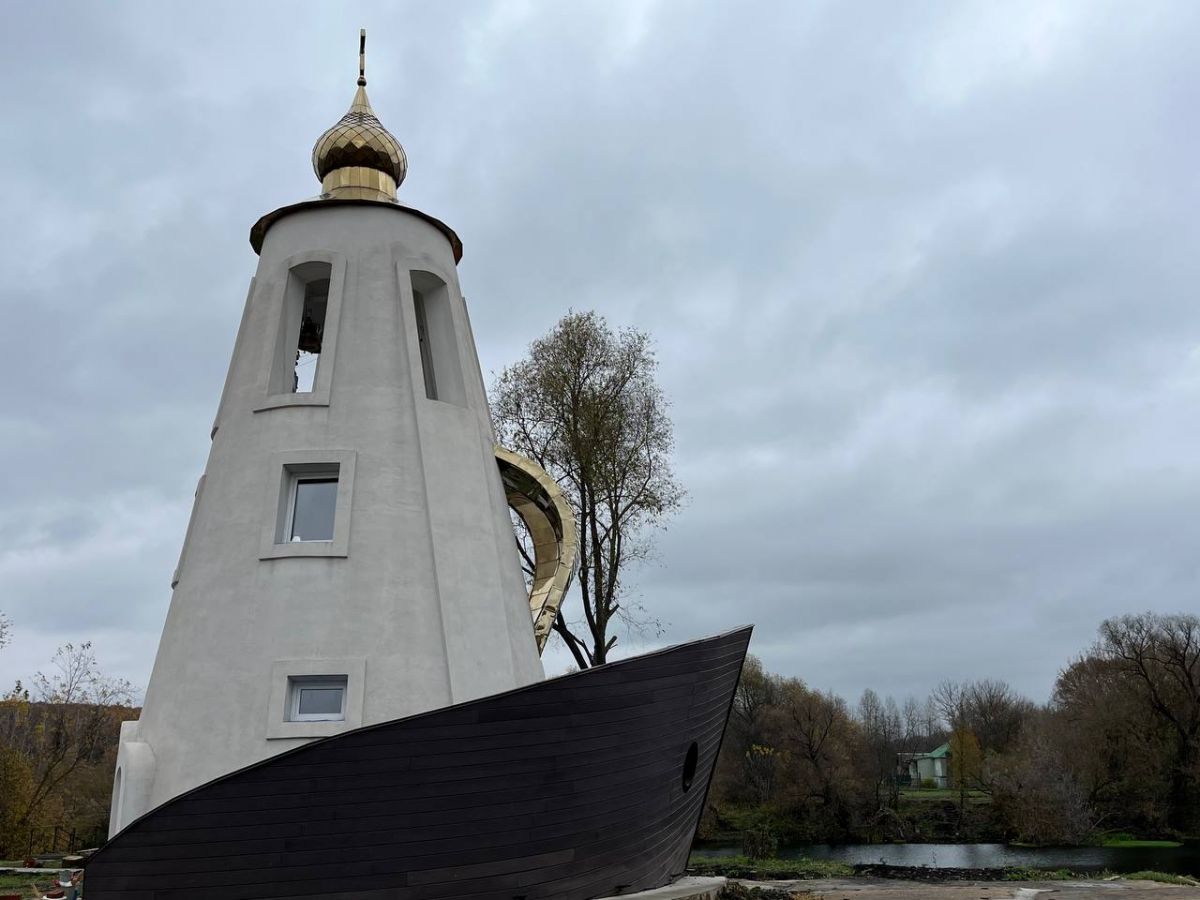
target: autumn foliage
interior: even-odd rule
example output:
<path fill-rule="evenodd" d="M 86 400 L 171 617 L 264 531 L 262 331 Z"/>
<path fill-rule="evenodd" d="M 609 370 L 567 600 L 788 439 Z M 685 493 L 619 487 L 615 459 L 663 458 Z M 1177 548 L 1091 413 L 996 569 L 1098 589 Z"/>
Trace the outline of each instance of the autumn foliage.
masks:
<path fill-rule="evenodd" d="M 138 711 L 129 705 L 133 691 L 128 683 L 101 675 L 90 643 L 62 646 L 54 657 L 55 670 L 51 675 L 37 674 L 28 688 L 19 684 L 0 700 L 0 857 L 13 858 L 50 849 L 56 838 L 64 842 L 73 831 L 79 840 L 93 840 L 106 829 L 120 722 L 136 717 Z"/>
<path fill-rule="evenodd" d="M 770 824 L 790 840 L 911 840 L 931 837 L 909 802 L 920 785 L 909 785 L 901 753 L 927 752 L 948 742 L 949 777 L 937 804 L 920 805 L 925 812 L 941 809 L 947 831 L 932 836 L 941 839 L 1005 838 L 1038 843 L 1088 843 L 1102 831 L 1123 830 L 1149 836 L 1187 835 L 1200 830 L 1200 617 L 1146 613 L 1105 620 L 1093 647 L 1061 669 L 1048 704 L 1037 705 L 997 680 L 945 681 L 925 699 L 911 698 L 899 704 L 868 689 L 855 707 L 798 679 L 770 674 L 752 657 L 743 671 L 705 820 L 709 832 Z"/>

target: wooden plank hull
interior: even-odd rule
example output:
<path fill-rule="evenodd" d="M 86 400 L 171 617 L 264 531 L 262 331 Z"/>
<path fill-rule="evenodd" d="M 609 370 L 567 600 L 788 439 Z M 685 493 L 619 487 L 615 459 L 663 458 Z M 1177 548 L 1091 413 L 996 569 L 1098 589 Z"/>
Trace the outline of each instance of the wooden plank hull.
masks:
<path fill-rule="evenodd" d="M 87 863 L 85 883 L 88 900 L 433 900 L 440 897 L 479 900 L 585 900 L 660 886 L 682 873 L 703 804 L 751 633 L 745 629 L 540 683 L 465 704 L 356 730 L 297 748 L 201 786 L 151 811 L 108 842 Z"/>

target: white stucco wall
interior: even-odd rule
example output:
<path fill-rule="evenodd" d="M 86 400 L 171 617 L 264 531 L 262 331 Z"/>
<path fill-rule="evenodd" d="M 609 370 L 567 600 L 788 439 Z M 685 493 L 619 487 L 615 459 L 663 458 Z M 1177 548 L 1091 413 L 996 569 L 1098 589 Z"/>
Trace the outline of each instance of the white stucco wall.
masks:
<path fill-rule="evenodd" d="M 278 220 L 267 234 L 238 335 L 168 614 L 140 721 L 122 734 L 122 781 L 113 833 L 143 812 L 195 786 L 315 737 L 496 693 L 543 678 L 504 496 L 492 450 L 493 437 L 477 359 L 448 239 L 436 227 L 400 209 L 373 206 L 332 206 L 301 210 Z M 312 260 L 330 262 L 333 274 L 320 367 L 312 395 L 271 395 L 270 382 L 289 267 Z M 329 547 L 270 548 L 283 460 L 341 461 L 337 534 Z M 408 271 L 430 271 L 446 283 L 466 405 L 426 399 Z M 289 674 L 348 674 L 347 721 L 281 727 L 280 683 Z M 353 471 L 352 499 L 345 500 L 347 460 Z"/>

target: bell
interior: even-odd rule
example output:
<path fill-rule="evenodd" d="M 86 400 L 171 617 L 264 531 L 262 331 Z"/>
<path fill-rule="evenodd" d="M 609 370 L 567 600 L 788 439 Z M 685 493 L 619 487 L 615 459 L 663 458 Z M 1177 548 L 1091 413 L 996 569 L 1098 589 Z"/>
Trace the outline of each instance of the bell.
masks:
<path fill-rule="evenodd" d="M 305 315 L 301 322 L 297 350 L 308 353 L 319 354 L 321 350 L 323 327 L 323 323 L 319 323 L 310 316 Z"/>

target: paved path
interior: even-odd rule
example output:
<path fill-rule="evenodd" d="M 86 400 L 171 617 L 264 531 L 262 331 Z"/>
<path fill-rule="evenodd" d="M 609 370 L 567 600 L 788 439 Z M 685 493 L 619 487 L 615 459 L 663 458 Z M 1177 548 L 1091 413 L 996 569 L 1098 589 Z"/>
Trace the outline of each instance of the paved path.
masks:
<path fill-rule="evenodd" d="M 929 883 L 882 879 L 857 878 L 852 880 L 830 879 L 763 882 L 742 881 L 746 885 L 794 891 L 798 897 L 825 900 L 1200 900 L 1200 888 L 1139 881 L 971 882 Z"/>

